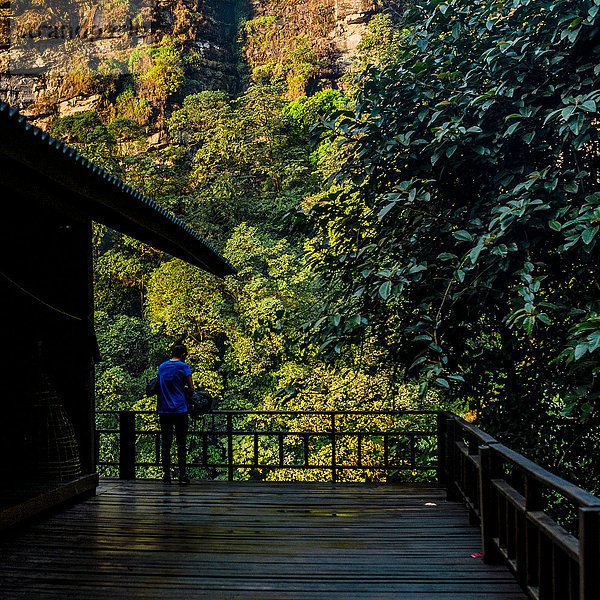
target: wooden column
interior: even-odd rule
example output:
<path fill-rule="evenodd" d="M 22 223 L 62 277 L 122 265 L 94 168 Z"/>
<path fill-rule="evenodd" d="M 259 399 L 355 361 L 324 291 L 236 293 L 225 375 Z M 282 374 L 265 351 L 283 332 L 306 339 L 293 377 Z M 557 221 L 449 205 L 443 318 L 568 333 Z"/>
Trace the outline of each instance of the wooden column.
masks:
<path fill-rule="evenodd" d="M 446 428 L 447 418 L 444 413 L 441 412 L 437 414 L 436 422 L 437 426 L 437 458 L 438 462 L 437 477 L 439 483 L 442 484 L 447 483 L 446 447 L 446 436 L 447 432 Z"/>
<path fill-rule="evenodd" d="M 120 447 L 119 464 L 119 479 L 134 480 L 136 476 L 135 469 L 136 452 L 135 445 L 136 438 L 135 429 L 135 413 L 128 411 L 119 411 L 119 418 Z"/>
<path fill-rule="evenodd" d="M 96 344 L 94 333 L 94 304 L 93 281 L 93 231 L 91 219 L 87 219 L 81 235 L 85 241 L 85 253 L 82 259 L 82 268 L 87 276 L 82 293 L 85 299 L 85 308 L 83 312 L 89 317 L 89 321 L 84 324 L 86 343 L 85 362 L 82 366 L 85 370 L 85 379 L 83 383 L 85 394 L 81 401 L 80 424 L 80 447 L 83 473 L 95 473 L 98 458 L 95 437 L 96 424 L 95 419 L 95 373 L 94 352 Z"/>
<path fill-rule="evenodd" d="M 497 515 L 497 509 L 494 492 L 492 485 L 492 480 L 499 477 L 500 466 L 494 457 L 491 445 L 479 446 L 480 467 L 479 472 L 479 489 L 480 511 L 482 550 L 484 562 L 491 564 L 499 561 L 498 552 L 492 538 L 497 537 L 498 524 Z"/>
<path fill-rule="evenodd" d="M 600 597 L 600 507 L 583 507 L 579 509 L 579 540 L 580 562 L 580 600 L 598 600 Z"/>
<path fill-rule="evenodd" d="M 455 483 L 457 475 L 456 462 L 456 421 L 451 417 L 446 419 L 446 450 L 445 457 L 447 469 L 447 479 L 446 483 L 447 487 L 447 500 L 457 500 L 458 496 Z"/>

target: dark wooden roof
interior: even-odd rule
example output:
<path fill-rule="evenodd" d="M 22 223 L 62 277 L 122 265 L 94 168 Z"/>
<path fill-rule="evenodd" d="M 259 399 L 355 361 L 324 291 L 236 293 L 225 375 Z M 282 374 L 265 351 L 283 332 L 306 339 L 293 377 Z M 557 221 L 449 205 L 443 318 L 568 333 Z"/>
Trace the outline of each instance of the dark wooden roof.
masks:
<path fill-rule="evenodd" d="M 0 169 L 2 182 L 30 197 L 34 197 L 62 208 L 74 216 L 88 217 L 219 276 L 236 273 L 234 267 L 197 233 L 180 220 L 153 201 L 81 155 L 73 148 L 28 123 L 16 110 L 5 103 L 0 103 Z M 27 206 L 23 208 L 25 227 Z"/>

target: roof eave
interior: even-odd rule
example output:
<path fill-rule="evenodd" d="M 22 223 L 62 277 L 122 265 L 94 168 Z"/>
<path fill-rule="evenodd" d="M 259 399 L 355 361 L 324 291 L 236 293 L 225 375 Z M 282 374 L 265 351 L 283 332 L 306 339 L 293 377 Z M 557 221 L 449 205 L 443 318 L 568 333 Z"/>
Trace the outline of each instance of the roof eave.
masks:
<path fill-rule="evenodd" d="M 5 103 L 0 103 L 0 139 L 4 138 L 6 142 L 0 144 L 0 154 L 68 190 L 70 194 L 65 195 L 65 205 L 70 203 L 73 210 L 84 212 L 96 220 L 220 277 L 236 273 L 236 269 L 209 244 L 183 222 L 153 201 L 105 170 L 82 156 L 73 148 L 26 122 L 25 118 Z"/>

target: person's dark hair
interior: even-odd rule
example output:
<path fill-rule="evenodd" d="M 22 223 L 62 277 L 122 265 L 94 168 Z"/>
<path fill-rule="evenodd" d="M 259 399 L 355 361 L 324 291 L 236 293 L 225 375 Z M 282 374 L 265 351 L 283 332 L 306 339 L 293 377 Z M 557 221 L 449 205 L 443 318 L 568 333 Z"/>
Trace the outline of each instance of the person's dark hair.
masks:
<path fill-rule="evenodd" d="M 183 358 L 188 352 L 188 350 L 184 343 L 182 339 L 175 342 L 171 347 L 171 358 Z"/>

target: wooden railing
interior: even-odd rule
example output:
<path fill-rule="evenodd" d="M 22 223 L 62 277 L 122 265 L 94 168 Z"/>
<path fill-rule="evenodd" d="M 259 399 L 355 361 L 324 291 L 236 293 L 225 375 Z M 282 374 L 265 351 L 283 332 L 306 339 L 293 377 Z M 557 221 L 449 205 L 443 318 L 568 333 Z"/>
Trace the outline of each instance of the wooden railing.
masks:
<path fill-rule="evenodd" d="M 261 479 L 274 470 L 291 472 L 320 471 L 319 476 L 335 482 L 352 472 L 353 481 L 362 473 L 367 480 L 400 480 L 410 475 L 412 479 L 436 479 L 438 466 L 437 411 L 214 411 L 191 425 L 188 437 L 188 468 L 214 477 L 225 473 L 228 480 L 249 478 Z M 160 434 L 155 412 L 150 411 L 97 411 L 97 435 L 98 465 L 102 476 L 118 469 L 118 477 L 134 479 L 137 471 L 160 466 Z M 116 451 L 107 457 L 102 442 L 108 437 L 117 438 Z M 152 460 L 138 461 L 136 455 L 152 455 Z"/>
<path fill-rule="evenodd" d="M 488 563 L 503 562 L 512 571 L 526 593 L 532 600 L 600 600 L 600 499 L 565 480 L 552 474 L 538 465 L 503 445 L 492 437 L 453 414 L 446 413 L 440 436 L 444 441 L 444 460 L 440 470 L 441 478 L 447 486 L 449 499 L 462 499 L 468 507 L 472 522 L 481 526 L 483 559 Z M 571 534 L 552 517 L 553 507 L 558 502 L 571 506 L 576 526 Z"/>
<path fill-rule="evenodd" d="M 322 471 L 313 475 L 336 482 L 361 471 L 369 481 L 415 481 L 436 480 L 446 487 L 448 499 L 462 501 L 468 507 L 471 523 L 481 528 L 483 558 L 487 563 L 504 562 L 532 600 L 600 600 L 600 499 L 549 472 L 503 445 L 489 435 L 452 413 L 428 411 L 219 411 L 207 417 L 190 431 L 190 467 L 212 472 L 212 476 L 226 475 L 227 479 L 263 477 L 274 470 L 287 470 L 290 475 L 299 471 Z M 120 440 L 116 456 L 98 461 L 100 469 L 116 469 L 121 478 L 135 478 L 137 470 L 153 466 L 158 474 L 160 459 L 160 437 L 153 412 L 98 412 L 98 420 L 113 419 L 113 426 L 98 428 L 98 445 L 104 435 Z M 154 449 L 153 461 L 136 462 L 136 451 L 145 439 Z M 570 507 L 573 518 L 569 523 L 562 522 L 554 513 L 557 505 Z"/>

